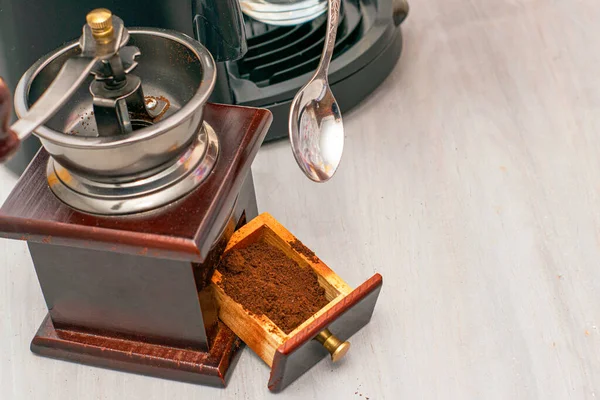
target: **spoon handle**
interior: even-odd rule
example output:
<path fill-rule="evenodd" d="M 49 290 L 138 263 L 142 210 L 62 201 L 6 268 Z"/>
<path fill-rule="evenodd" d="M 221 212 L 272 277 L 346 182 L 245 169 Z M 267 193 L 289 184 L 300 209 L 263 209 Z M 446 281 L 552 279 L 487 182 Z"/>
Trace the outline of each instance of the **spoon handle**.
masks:
<path fill-rule="evenodd" d="M 315 74 L 315 77 L 319 77 L 327 79 L 328 71 L 334 50 L 339 19 L 341 0 L 328 0 L 328 11 L 327 24 L 325 38 L 325 42 L 319 65 Z"/>

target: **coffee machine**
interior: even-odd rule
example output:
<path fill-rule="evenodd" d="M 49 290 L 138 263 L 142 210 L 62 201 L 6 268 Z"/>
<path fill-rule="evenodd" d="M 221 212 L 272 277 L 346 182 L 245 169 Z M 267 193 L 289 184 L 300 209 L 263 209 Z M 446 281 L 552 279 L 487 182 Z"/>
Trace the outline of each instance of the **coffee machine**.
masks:
<path fill-rule="evenodd" d="M 17 81 L 38 58 L 80 34 L 79 18 L 92 8 L 107 7 L 126 21 L 128 25 L 172 29 L 196 38 L 206 45 L 215 57 L 218 78 L 210 100 L 220 103 L 267 108 L 275 116 L 265 142 L 287 137 L 287 119 L 291 100 L 317 66 L 324 35 L 326 15 L 321 16 L 309 22 L 290 26 L 275 26 L 263 23 L 242 14 L 238 0 L 153 0 L 107 1 L 40 0 L 33 9 L 26 2 L 6 0 L 0 9 L 0 75 L 4 77 L 11 91 L 15 89 Z M 400 25 L 408 14 L 407 0 L 343 0 L 335 50 L 330 71 L 330 84 L 343 113 L 351 109 L 381 84 L 394 67 L 402 51 L 402 35 Z M 40 146 L 37 138 L 31 137 L 22 147 L 20 152 L 8 165 L 19 174 L 34 156 Z M 60 15 L 61 23 L 57 24 L 50 15 Z"/>

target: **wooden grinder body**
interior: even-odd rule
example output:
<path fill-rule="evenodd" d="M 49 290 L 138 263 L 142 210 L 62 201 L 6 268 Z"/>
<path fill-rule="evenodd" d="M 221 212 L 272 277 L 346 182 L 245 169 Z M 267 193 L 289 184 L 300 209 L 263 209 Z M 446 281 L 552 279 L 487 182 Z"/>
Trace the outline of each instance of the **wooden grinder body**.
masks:
<path fill-rule="evenodd" d="M 184 381 L 223 386 L 241 341 L 218 318 L 218 311 L 207 287 L 221 254 L 235 230 L 258 214 L 250 167 L 271 122 L 271 115 L 267 110 L 209 104 L 205 107 L 205 119 L 219 135 L 220 152 L 213 172 L 194 192 L 167 206 L 153 211 L 125 217 L 106 217 L 80 213 L 58 200 L 48 186 L 46 175 L 47 153 L 42 149 L 19 181 L 0 211 L 0 236 L 27 241 L 38 278 L 49 312 L 32 342 L 32 351 L 43 355 L 106 367 Z"/>

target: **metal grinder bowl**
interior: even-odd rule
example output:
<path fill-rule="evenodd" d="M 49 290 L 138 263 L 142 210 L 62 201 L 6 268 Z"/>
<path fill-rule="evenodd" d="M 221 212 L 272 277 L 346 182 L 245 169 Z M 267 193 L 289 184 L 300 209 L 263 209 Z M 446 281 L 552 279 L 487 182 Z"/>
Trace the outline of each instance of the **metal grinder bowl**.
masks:
<path fill-rule="evenodd" d="M 214 87 L 216 78 L 215 63 L 210 53 L 198 42 L 179 32 L 149 28 L 128 28 L 130 36 L 129 44 L 138 47 L 141 52 L 135 74 L 141 78 L 145 97 L 165 98 L 169 104 L 165 113 L 154 123 L 132 120 L 133 132 L 121 135 L 98 137 L 93 112 L 92 96 L 89 91 L 89 84 L 94 79 L 91 74 L 64 107 L 47 122 L 35 130 L 34 134 L 39 137 L 44 147 L 56 162 L 74 174 L 96 181 L 125 182 L 143 178 L 172 165 L 196 139 L 203 125 L 203 108 Z M 67 59 L 81 52 L 76 41 L 38 60 L 24 75 L 19 82 L 15 91 L 15 112 L 21 118 L 49 86 Z M 194 144 L 207 147 L 207 143 Z"/>

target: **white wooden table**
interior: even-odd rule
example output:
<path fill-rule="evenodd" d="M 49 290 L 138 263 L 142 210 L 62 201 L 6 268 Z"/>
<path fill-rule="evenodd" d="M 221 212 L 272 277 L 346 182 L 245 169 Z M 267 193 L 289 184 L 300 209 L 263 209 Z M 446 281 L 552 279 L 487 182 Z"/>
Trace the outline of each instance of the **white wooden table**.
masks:
<path fill-rule="evenodd" d="M 253 167 L 261 211 L 269 211 L 354 287 L 376 272 L 384 275 L 384 287 L 371 324 L 352 338 L 353 347 L 344 363 L 334 367 L 325 360 L 279 395 L 281 399 L 394 399 L 580 399 L 600 397 L 600 3 L 596 0 L 414 0 L 405 28 L 405 53 L 394 72 L 379 90 L 345 118 L 347 133 L 345 160 L 337 176 L 328 185 L 313 184 L 301 175 L 285 142 L 263 147 Z M 216 389 L 122 373 L 38 357 L 29 351 L 29 343 L 47 310 L 24 242 L 0 241 L 0 399 L 250 399 L 273 398 L 266 388 L 269 369 L 246 348 L 226 390 Z M 0 169 L 0 201 L 7 197 L 15 178 Z"/>

